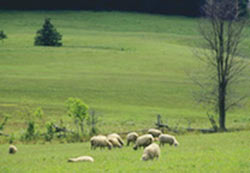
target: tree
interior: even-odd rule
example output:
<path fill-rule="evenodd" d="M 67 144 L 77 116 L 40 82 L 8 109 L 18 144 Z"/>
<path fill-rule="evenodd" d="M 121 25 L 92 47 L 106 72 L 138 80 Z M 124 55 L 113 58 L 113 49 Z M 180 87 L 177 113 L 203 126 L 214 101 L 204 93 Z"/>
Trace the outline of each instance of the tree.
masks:
<path fill-rule="evenodd" d="M 90 116 L 88 116 L 87 123 L 90 127 L 90 135 L 92 135 L 97 134 L 98 130 L 97 128 L 98 118 L 96 115 L 94 110 L 91 110 L 90 112 Z"/>
<path fill-rule="evenodd" d="M 202 94 L 198 99 L 199 102 L 211 104 L 219 115 L 219 126 L 221 130 L 226 130 L 226 114 L 229 109 L 235 106 L 245 98 L 239 95 L 230 96 L 234 94 L 231 89 L 233 85 L 238 84 L 241 74 L 247 65 L 243 58 L 240 58 L 240 52 L 239 45 L 242 41 L 243 31 L 246 25 L 247 18 L 240 17 L 240 13 L 238 0 L 206 0 L 205 4 L 202 9 L 204 17 L 199 21 L 199 31 L 203 39 L 202 44 L 205 48 L 203 52 L 198 54 L 199 59 L 206 64 L 208 68 L 207 72 L 207 82 L 196 81 L 201 88 Z"/>
<path fill-rule="evenodd" d="M 62 43 L 60 42 L 62 38 L 62 35 L 58 32 L 57 31 L 50 21 L 50 18 L 46 18 L 44 23 L 42 29 L 38 30 L 36 34 L 35 41 L 34 45 L 51 46 L 62 46 Z"/>
<path fill-rule="evenodd" d="M 78 98 L 69 98 L 66 103 L 68 111 L 68 116 L 72 117 L 74 119 L 74 123 L 76 124 L 78 131 L 79 134 L 79 126 L 81 130 L 82 135 L 84 132 L 84 121 L 88 116 L 88 107 L 83 101 Z"/>
<path fill-rule="evenodd" d="M 240 15 L 240 16 L 244 16 L 248 14 L 248 6 L 249 0 L 239 0 Z"/>
<path fill-rule="evenodd" d="M 0 33 L 0 40 L 6 39 L 7 37 L 3 30 L 1 30 Z"/>

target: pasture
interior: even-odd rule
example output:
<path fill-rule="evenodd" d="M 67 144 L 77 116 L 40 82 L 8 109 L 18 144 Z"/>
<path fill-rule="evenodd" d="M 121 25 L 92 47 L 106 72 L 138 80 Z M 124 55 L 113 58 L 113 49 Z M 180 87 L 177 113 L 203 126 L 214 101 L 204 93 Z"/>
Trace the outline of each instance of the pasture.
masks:
<path fill-rule="evenodd" d="M 153 125 L 157 114 L 161 114 L 164 120 L 173 126 L 186 127 L 190 121 L 192 127 L 210 127 L 206 114 L 207 110 L 193 101 L 192 92 L 197 88 L 186 74 L 192 73 L 195 68 L 199 69 L 200 64 L 194 56 L 193 51 L 200 39 L 197 29 L 197 19 L 193 18 L 130 13 L 106 12 L 60 11 L 0 11 L 0 25 L 9 38 L 0 43 L 0 102 L 1 116 L 7 113 L 11 118 L 5 130 L 8 133 L 16 132 L 25 126 L 23 118 L 20 114 L 20 109 L 26 104 L 31 108 L 42 107 L 45 113 L 46 120 L 57 122 L 61 119 L 67 122 L 71 121 L 66 115 L 65 101 L 70 97 L 78 97 L 95 110 L 100 117 L 99 128 L 106 133 L 114 130 L 119 132 L 147 128 Z M 46 17 L 50 17 L 52 22 L 63 37 L 63 47 L 40 47 L 33 44 L 36 31 L 40 29 Z M 228 113 L 227 124 L 228 128 L 249 127 L 250 98 L 245 101 L 245 106 Z M 241 94 L 249 95 L 249 80 L 239 86 Z M 248 50 L 250 42 L 247 38 L 242 46 L 243 53 L 250 55 Z M 249 79 L 250 67 L 244 76 Z M 246 29 L 246 36 L 250 35 L 250 28 Z M 245 60 L 249 62 L 249 57 Z"/>
<path fill-rule="evenodd" d="M 250 146 L 249 131 L 243 131 L 241 132 L 225 133 L 206 135 L 193 135 L 177 136 L 177 140 L 181 143 L 179 147 L 171 147 L 167 145 L 161 148 L 161 155 L 159 160 L 149 161 L 145 162 L 140 160 L 143 150 L 141 149 L 134 151 L 131 146 L 120 149 L 104 150 L 97 149 L 95 150 L 90 150 L 90 143 L 64 144 L 47 144 L 25 145 L 21 144 L 17 146 L 19 150 L 15 155 L 8 154 L 8 145 L 0 145 L 0 153 L 1 157 L 0 162 L 0 172 L 8 173 L 11 172 L 25 173 L 38 172 L 54 173 L 87 172 L 91 173 L 94 172 L 144 172 L 195 172 L 199 173 L 202 172 L 206 173 L 211 172 L 229 173 L 238 172 L 250 172 Z M 95 159 L 95 163 L 86 163 L 82 162 L 76 163 L 68 163 L 67 160 L 71 157 L 76 157 L 82 155 L 90 155 Z"/>
<path fill-rule="evenodd" d="M 57 123 L 62 119 L 68 128 L 73 128 L 72 121 L 66 114 L 65 101 L 70 97 L 77 97 L 83 100 L 99 116 L 98 129 L 104 134 L 115 132 L 124 132 L 153 127 L 156 119 L 156 114 L 161 114 L 164 122 L 179 129 L 190 127 L 207 128 L 211 126 L 206 116 L 207 110 L 193 101 L 192 92 L 197 88 L 187 75 L 203 67 L 194 56 L 193 50 L 199 46 L 200 37 L 197 31 L 197 19 L 178 16 L 168 16 L 132 13 L 77 11 L 0 11 L 0 26 L 9 38 L 0 43 L 0 121 L 4 114 L 8 114 L 10 118 L 5 127 L 4 132 L 18 138 L 26 126 L 24 113 L 22 108 L 28 106 L 33 110 L 37 107 L 42 107 L 45 117 L 44 122 L 40 122 L 39 126 L 44 127 L 45 122 L 50 121 Z M 151 172 L 250 172 L 250 140 L 249 136 L 250 122 L 250 100 L 248 96 L 244 106 L 228 112 L 227 121 L 227 126 L 230 130 L 240 128 L 245 130 L 240 132 L 222 133 L 205 135 L 192 133 L 176 136 L 181 145 L 177 148 L 168 146 L 162 147 L 160 160 L 144 162 L 140 160 L 143 150 L 133 151 L 132 146 L 111 150 L 90 150 L 90 143 L 66 143 L 62 139 L 49 143 L 38 141 L 38 144 L 25 144 L 15 141 L 19 151 L 14 155 L 8 155 L 8 144 L 0 144 L 0 173 L 16 172 L 20 173 L 41 172 Z M 48 47 L 34 46 L 34 39 L 36 31 L 40 29 L 46 17 L 50 17 L 53 24 L 63 36 L 63 47 Z M 242 95 L 250 95 L 250 67 L 242 78 L 246 81 L 237 87 Z M 68 158 L 81 155 L 89 155 L 94 157 L 95 163 L 67 163 Z M 245 39 L 241 47 L 243 55 L 250 56 L 249 48 L 250 40 Z M 246 38 L 250 36 L 250 30 L 247 26 L 245 33 Z M 7 143 L 6 138 L 0 135 L 0 142 Z M 246 62 L 250 63 L 250 58 L 245 58 Z"/>

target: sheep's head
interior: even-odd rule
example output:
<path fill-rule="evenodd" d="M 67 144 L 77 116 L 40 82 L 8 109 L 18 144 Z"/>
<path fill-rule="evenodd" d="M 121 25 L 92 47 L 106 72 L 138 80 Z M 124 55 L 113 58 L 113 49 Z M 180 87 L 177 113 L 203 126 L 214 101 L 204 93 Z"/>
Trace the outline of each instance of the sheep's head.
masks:
<path fill-rule="evenodd" d="M 9 150 L 10 155 L 11 154 L 15 154 L 17 152 L 17 148 L 13 145 L 10 145 Z"/>
<path fill-rule="evenodd" d="M 113 146 L 112 143 L 111 144 L 108 140 L 107 142 L 109 151 L 110 150 L 111 150 Z"/>
<path fill-rule="evenodd" d="M 143 154 L 142 158 L 141 159 L 141 160 L 146 161 L 150 158 L 149 157 L 148 154 Z"/>
<path fill-rule="evenodd" d="M 135 150 L 137 150 L 137 146 L 136 145 L 132 148 Z"/>
<path fill-rule="evenodd" d="M 179 143 L 176 141 L 174 141 L 174 145 L 175 147 L 179 146 Z"/>

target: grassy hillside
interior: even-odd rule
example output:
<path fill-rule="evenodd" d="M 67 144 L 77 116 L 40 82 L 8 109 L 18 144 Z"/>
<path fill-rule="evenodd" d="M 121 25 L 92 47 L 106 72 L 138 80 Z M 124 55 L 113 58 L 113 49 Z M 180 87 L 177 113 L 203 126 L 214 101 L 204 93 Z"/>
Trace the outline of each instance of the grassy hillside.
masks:
<path fill-rule="evenodd" d="M 72 144 L 35 145 L 17 145 L 19 151 L 14 155 L 8 154 L 8 145 L 0 145 L 0 152 L 1 157 L 0 162 L 0 172 L 10 173 L 11 172 L 25 173 L 36 172 L 60 173 L 81 172 L 109 172 L 113 173 L 122 172 L 178 172 L 205 172 L 203 173 L 212 172 L 228 173 L 241 172 L 250 172 L 250 145 L 249 132 L 240 132 L 235 133 L 225 133 L 209 135 L 193 135 L 181 136 L 176 139 L 180 142 L 180 147 L 175 147 L 165 146 L 161 148 L 161 155 L 158 161 L 152 161 L 144 162 L 140 160 L 143 150 L 141 149 L 134 151 L 131 146 L 120 149 L 108 150 L 107 149 L 103 150 L 97 149 L 91 151 L 89 143 Z M 95 159 L 95 163 L 67 163 L 67 160 L 72 157 L 77 157 L 83 155 L 90 155 Z"/>
<path fill-rule="evenodd" d="M 197 19 L 180 17 L 172 17 L 153 15 L 130 13 L 106 12 L 58 11 L 25 12 L 7 11 L 0 11 L 0 29 L 4 30 L 9 38 L 0 44 L 0 114 L 10 113 L 11 118 L 6 128 L 6 132 L 18 131 L 23 125 L 23 117 L 18 113 L 23 104 L 27 104 L 34 108 L 40 106 L 44 109 L 46 119 L 56 121 L 60 119 L 69 121 L 66 115 L 65 102 L 68 97 L 79 97 L 101 116 L 100 128 L 103 132 L 118 131 L 125 131 L 144 128 L 152 126 L 157 114 L 162 114 L 169 124 L 175 126 L 177 123 L 185 128 L 190 120 L 192 126 L 205 127 L 210 127 L 206 114 L 206 110 L 194 102 L 192 98 L 192 91 L 196 88 L 186 75 L 199 65 L 193 54 L 193 49 L 200 38 L 197 32 Z M 38 47 L 33 45 L 35 34 L 41 27 L 46 17 L 50 17 L 52 22 L 63 36 L 63 47 L 54 48 L 48 47 Z M 250 99 L 248 98 L 246 106 L 228 113 L 228 127 L 235 127 L 250 126 Z M 239 90 L 244 94 L 250 94 L 249 88 L 250 84 L 249 79 Z M 246 40 L 242 48 L 245 53 L 250 55 L 248 51 L 250 41 Z M 250 29 L 246 28 L 246 35 L 250 35 Z M 245 75 L 250 75 L 250 67 Z"/>

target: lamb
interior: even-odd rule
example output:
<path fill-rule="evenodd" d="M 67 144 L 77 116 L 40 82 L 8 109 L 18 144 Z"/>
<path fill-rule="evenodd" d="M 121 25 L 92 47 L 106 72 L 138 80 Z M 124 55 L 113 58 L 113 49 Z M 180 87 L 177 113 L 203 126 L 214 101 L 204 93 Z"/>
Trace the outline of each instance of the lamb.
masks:
<path fill-rule="evenodd" d="M 116 133 L 111 133 L 113 134 L 109 134 L 108 137 L 113 137 L 117 138 L 117 139 L 122 146 L 124 145 L 124 143 L 121 137 L 119 137 L 121 136 Z"/>
<path fill-rule="evenodd" d="M 122 148 L 122 146 L 116 137 L 112 136 L 108 136 L 108 139 L 109 141 L 113 146 L 114 147 Z"/>
<path fill-rule="evenodd" d="M 165 143 L 168 143 L 169 145 L 173 145 L 177 147 L 179 144 L 175 137 L 171 135 L 166 134 L 162 134 L 159 136 L 160 146 L 164 146 Z"/>
<path fill-rule="evenodd" d="M 81 156 L 79 157 L 75 158 L 71 158 L 67 161 L 70 162 L 94 162 L 94 159 L 90 156 Z"/>
<path fill-rule="evenodd" d="M 158 144 L 154 143 L 151 144 L 145 148 L 141 159 L 145 161 L 150 160 L 148 159 L 153 160 L 154 158 L 158 159 L 160 155 L 160 148 Z"/>
<path fill-rule="evenodd" d="M 126 139 L 127 137 L 127 146 L 129 146 L 130 142 L 131 142 L 135 143 L 139 135 L 135 132 L 132 132 L 128 134 L 127 135 Z"/>
<path fill-rule="evenodd" d="M 9 148 L 9 154 L 15 154 L 18 150 L 16 146 L 12 145 L 10 145 Z"/>
<path fill-rule="evenodd" d="M 154 137 L 159 137 L 162 133 L 160 130 L 156 129 L 152 129 L 154 128 L 148 130 L 149 135 L 150 134 Z"/>
<path fill-rule="evenodd" d="M 153 144 L 154 139 L 152 135 L 150 134 L 147 134 L 143 135 L 137 138 L 136 142 L 133 148 L 135 150 L 137 150 L 138 146 L 140 149 L 140 147 L 144 147 L 144 148 L 151 144 L 152 142 Z"/>
<path fill-rule="evenodd" d="M 100 147 L 101 149 L 105 147 L 108 147 L 106 148 L 111 149 L 112 147 L 112 145 L 109 141 L 106 136 L 98 135 L 100 136 L 95 136 L 90 139 L 91 147 L 91 149 L 97 149 L 95 148 Z"/>

